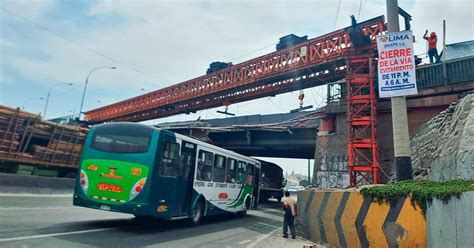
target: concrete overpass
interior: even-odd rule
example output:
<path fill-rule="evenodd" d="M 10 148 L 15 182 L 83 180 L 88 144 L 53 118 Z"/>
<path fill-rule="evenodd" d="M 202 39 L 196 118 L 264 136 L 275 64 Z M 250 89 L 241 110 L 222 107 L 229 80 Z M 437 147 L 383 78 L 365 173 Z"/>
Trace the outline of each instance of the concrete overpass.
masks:
<path fill-rule="evenodd" d="M 324 114 L 323 109 L 320 110 L 291 113 L 264 115 L 254 115 L 220 119 L 199 120 L 195 121 L 159 124 L 155 127 L 171 130 L 175 132 L 194 137 L 227 149 L 232 150 L 245 155 L 252 156 L 293 158 L 303 158 L 314 159 L 317 133 L 321 118 Z"/>

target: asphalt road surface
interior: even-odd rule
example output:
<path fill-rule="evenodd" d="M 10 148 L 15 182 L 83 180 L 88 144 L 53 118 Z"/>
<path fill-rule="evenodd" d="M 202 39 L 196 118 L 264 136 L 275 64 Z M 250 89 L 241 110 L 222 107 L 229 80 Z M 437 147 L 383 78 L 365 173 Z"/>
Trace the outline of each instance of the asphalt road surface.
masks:
<path fill-rule="evenodd" d="M 264 240 L 277 232 L 281 232 L 282 218 L 281 203 L 273 202 L 259 205 L 259 209 L 249 211 L 247 216 L 241 217 L 230 215 L 211 217 L 205 218 L 200 226 L 188 228 L 184 221 L 161 222 L 157 221 L 138 221 L 131 215 L 96 210 L 72 206 L 72 195 L 20 195 L 0 194 L 0 247 L 146 247 L 255 247 Z"/>

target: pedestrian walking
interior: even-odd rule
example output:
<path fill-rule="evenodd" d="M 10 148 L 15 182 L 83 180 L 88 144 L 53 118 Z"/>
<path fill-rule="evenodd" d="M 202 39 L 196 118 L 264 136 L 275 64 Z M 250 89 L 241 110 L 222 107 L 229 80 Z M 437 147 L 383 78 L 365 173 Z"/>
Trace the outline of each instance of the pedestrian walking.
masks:
<path fill-rule="evenodd" d="M 286 191 L 285 193 L 284 204 L 283 208 L 285 212 L 283 224 L 283 236 L 284 238 L 288 238 L 288 229 L 289 227 L 292 237 L 292 239 L 296 239 L 295 221 L 295 217 L 297 213 L 296 210 L 297 205 L 292 197 L 290 197 L 290 192 Z"/>

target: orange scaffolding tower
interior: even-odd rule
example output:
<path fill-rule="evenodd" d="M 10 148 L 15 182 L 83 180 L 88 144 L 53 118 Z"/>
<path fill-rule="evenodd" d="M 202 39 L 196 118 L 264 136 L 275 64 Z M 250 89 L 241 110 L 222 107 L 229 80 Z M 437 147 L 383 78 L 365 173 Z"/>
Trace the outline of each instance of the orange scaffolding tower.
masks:
<path fill-rule="evenodd" d="M 380 171 L 376 135 L 376 99 L 374 87 L 374 69 L 372 51 L 370 50 L 364 53 L 352 54 L 348 56 L 346 81 L 347 93 L 347 106 L 348 136 L 348 162 L 350 182 L 350 187 L 356 187 L 362 184 L 376 184 L 380 183 L 379 174 Z"/>

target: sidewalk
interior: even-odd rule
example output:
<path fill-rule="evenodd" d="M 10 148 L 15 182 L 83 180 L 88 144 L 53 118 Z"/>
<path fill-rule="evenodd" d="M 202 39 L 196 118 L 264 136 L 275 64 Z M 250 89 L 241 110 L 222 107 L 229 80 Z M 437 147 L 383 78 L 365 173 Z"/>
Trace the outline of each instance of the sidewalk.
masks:
<path fill-rule="evenodd" d="M 306 245 L 307 247 L 316 248 L 326 248 L 326 246 L 316 244 L 301 237 L 296 236 L 296 239 L 291 239 L 291 235 L 289 238 L 282 238 L 282 228 L 279 228 L 266 237 L 262 237 L 261 241 L 248 246 L 246 247 L 249 248 L 257 247 L 260 248 L 302 248 Z M 315 245 L 312 247 L 308 245 Z"/>

